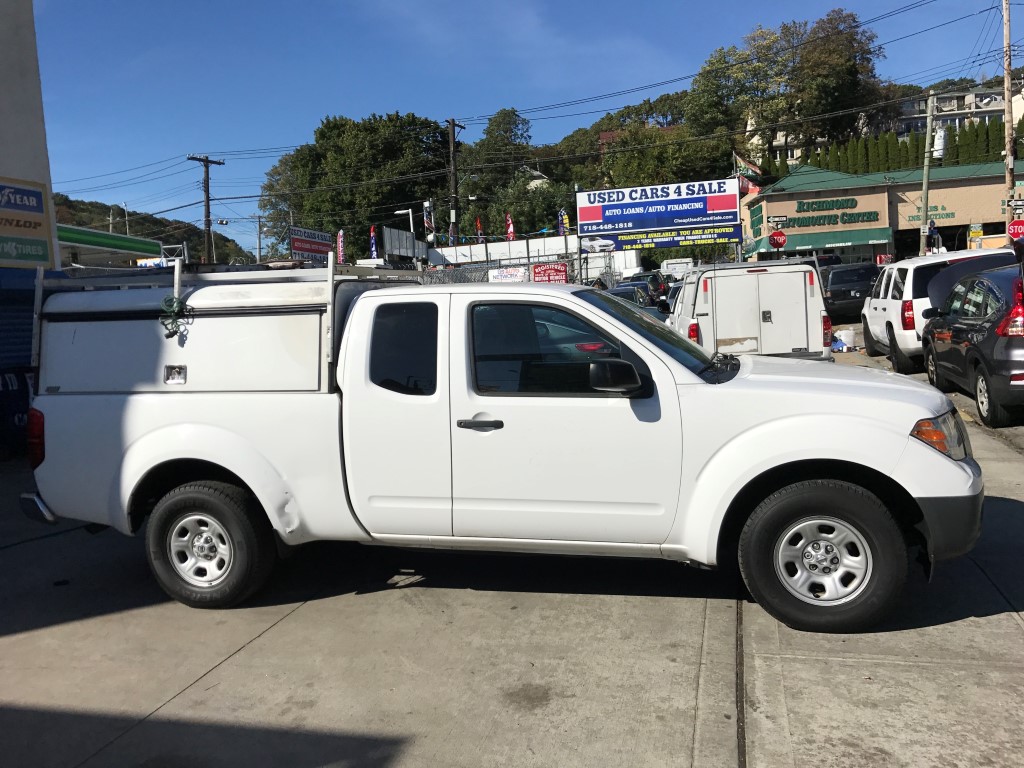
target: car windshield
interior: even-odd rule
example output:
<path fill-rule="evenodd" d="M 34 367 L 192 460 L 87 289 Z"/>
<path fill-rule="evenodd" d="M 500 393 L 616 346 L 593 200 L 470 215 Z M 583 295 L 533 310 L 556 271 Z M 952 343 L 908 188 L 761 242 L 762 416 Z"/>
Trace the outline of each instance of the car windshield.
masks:
<path fill-rule="evenodd" d="M 713 358 L 702 348 L 677 333 L 666 324 L 655 319 L 635 305 L 604 292 L 587 289 L 575 292 L 579 298 L 611 315 L 695 374 L 707 370 Z"/>
<path fill-rule="evenodd" d="M 868 266 L 860 268 L 854 269 L 833 270 L 831 273 L 831 285 L 843 285 L 847 284 L 868 282 L 877 275 L 877 268 L 873 266 Z"/>

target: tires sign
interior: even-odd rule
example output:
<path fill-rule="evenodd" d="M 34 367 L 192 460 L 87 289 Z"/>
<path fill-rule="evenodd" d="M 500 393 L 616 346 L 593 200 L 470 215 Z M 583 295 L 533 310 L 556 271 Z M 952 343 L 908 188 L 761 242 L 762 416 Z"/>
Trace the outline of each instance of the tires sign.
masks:
<path fill-rule="evenodd" d="M 771 247 L 778 249 L 784 248 L 787 242 L 787 238 L 784 232 L 777 230 L 771 233 L 768 238 L 768 241 Z"/>
<path fill-rule="evenodd" d="M 1020 219 L 1015 219 L 1009 224 L 1007 232 L 1012 239 L 1017 239 L 1024 236 L 1024 220 Z"/>

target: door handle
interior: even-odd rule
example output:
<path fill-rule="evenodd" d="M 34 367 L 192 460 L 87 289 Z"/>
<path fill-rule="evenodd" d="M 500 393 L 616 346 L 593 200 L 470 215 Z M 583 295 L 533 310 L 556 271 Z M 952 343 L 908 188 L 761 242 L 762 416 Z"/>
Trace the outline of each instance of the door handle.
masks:
<path fill-rule="evenodd" d="M 465 429 L 472 429 L 476 430 L 489 429 L 500 429 L 504 427 L 504 422 L 500 420 L 457 420 L 457 427 Z"/>

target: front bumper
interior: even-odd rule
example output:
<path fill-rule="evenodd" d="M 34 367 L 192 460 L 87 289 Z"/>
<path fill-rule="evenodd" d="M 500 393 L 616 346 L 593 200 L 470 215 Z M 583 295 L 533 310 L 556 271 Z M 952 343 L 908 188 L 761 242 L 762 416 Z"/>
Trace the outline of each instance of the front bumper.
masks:
<path fill-rule="evenodd" d="M 923 531 L 927 544 L 929 561 L 933 562 L 957 557 L 965 554 L 973 548 L 981 533 L 984 497 L 984 490 L 982 489 L 972 495 L 962 496 L 917 498 L 918 503 L 923 515 Z"/>

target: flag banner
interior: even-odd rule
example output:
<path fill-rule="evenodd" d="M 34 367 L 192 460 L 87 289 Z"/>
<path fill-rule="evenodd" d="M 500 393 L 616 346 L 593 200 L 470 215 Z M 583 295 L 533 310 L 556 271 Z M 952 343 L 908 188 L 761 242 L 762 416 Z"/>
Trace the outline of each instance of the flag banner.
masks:
<path fill-rule="evenodd" d="M 566 233 L 565 223 L 566 215 L 564 208 L 559 211 L 557 215 L 558 225 L 558 235 L 563 237 Z"/>
<path fill-rule="evenodd" d="M 478 243 L 484 243 L 485 240 L 480 218 L 478 215 L 475 220 L 477 240 Z"/>
<path fill-rule="evenodd" d="M 371 225 L 370 232 L 370 259 L 377 259 L 378 257 L 376 236 L 375 227 L 374 225 Z"/>
<path fill-rule="evenodd" d="M 510 212 L 506 212 L 505 216 L 506 220 L 506 240 L 510 241 L 515 239 L 515 233 L 513 220 Z"/>
<path fill-rule="evenodd" d="M 560 233 L 558 234 L 568 234 L 570 227 L 570 221 L 568 213 L 567 213 L 564 208 L 561 210 Z"/>
<path fill-rule="evenodd" d="M 344 230 L 339 229 L 336 240 L 337 251 L 336 252 L 336 260 L 339 265 L 345 263 L 344 242 Z"/>
<path fill-rule="evenodd" d="M 734 163 L 737 170 L 737 175 L 752 180 L 759 180 L 763 174 L 761 168 L 755 164 L 741 157 L 733 151 Z"/>
<path fill-rule="evenodd" d="M 450 245 L 457 245 L 457 230 L 456 223 L 454 220 L 450 222 L 449 228 L 448 239 Z"/>
<path fill-rule="evenodd" d="M 434 232 L 434 226 L 431 209 L 429 203 L 424 203 L 423 220 L 425 231 L 429 233 Z"/>

